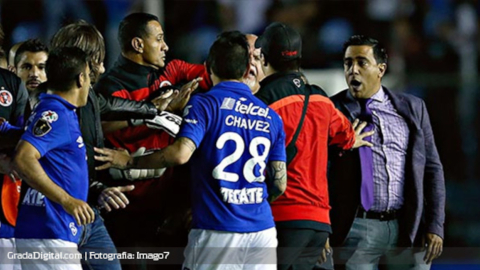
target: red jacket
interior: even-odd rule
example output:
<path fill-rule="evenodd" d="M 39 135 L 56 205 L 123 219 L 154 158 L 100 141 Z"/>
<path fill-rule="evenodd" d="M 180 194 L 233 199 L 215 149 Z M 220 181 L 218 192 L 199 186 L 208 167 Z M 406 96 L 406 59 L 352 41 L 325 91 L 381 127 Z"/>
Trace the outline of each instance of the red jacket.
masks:
<path fill-rule="evenodd" d="M 203 65 L 195 64 L 190 64 L 180 60 L 173 60 L 162 70 L 157 70 L 146 66 L 140 65 L 121 56 L 115 64 L 99 81 L 95 86 L 95 91 L 97 91 L 105 96 L 109 95 L 139 101 L 145 100 L 153 93 L 161 87 L 178 84 L 182 82 L 187 82 L 199 77 L 204 78 L 200 83 L 200 87 L 207 89 L 211 86 L 211 81 Z M 167 146 L 174 141 L 167 133 L 160 130 L 151 129 L 144 125 L 129 127 L 110 133 L 105 136 L 111 145 L 117 148 L 127 149 L 131 153 L 137 151 L 140 147 L 144 147 L 148 150 L 158 150 Z M 161 211 L 162 200 L 169 191 L 172 184 L 171 168 L 164 173 L 160 180 L 154 179 L 138 181 L 133 182 L 136 188 L 129 193 L 130 205 L 126 210 L 129 211 L 142 211 L 147 212 L 152 210 Z M 117 185 L 128 184 L 132 184 L 132 182 L 126 181 L 114 183 Z"/>
<path fill-rule="evenodd" d="M 204 78 L 200 83 L 200 88 L 208 89 L 212 83 L 203 65 L 195 64 L 190 64 L 180 60 L 174 60 L 168 63 L 164 70 L 156 70 L 150 67 L 137 64 L 121 56 L 113 68 L 106 73 L 95 86 L 95 90 L 106 96 L 114 96 L 138 101 L 142 101 L 148 98 L 153 93 L 161 87 L 169 85 L 175 85 L 181 82 L 187 82 L 199 77 Z M 150 129 L 144 125 L 141 126 L 131 127 L 116 131 L 105 136 L 114 147 L 127 149 L 130 152 L 134 152 L 141 147 L 146 147 L 147 151 L 163 148 L 169 144 L 168 134 L 162 131 Z"/>
<path fill-rule="evenodd" d="M 307 112 L 301 131 L 296 142 L 297 154 L 287 168 L 287 188 L 284 194 L 271 204 L 272 210 L 276 222 L 281 221 L 306 220 L 330 224 L 329 212 L 330 208 L 329 203 L 327 176 L 328 144 L 335 144 L 345 149 L 351 148 L 355 140 L 355 133 L 348 119 L 339 111 L 335 107 L 328 97 L 324 96 L 319 89 L 310 96 Z M 273 74 L 262 81 L 260 90 L 257 96 L 264 101 L 282 117 L 286 136 L 286 146 L 290 143 L 297 128 L 303 111 L 306 86 L 302 77 L 301 73 L 289 73 L 285 74 Z"/>

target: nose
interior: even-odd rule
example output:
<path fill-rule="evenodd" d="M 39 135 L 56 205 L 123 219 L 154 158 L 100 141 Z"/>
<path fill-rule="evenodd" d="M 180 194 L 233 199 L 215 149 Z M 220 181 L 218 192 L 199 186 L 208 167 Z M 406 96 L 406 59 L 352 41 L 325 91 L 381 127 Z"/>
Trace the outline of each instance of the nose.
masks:
<path fill-rule="evenodd" d="M 34 66 L 33 66 L 29 72 L 29 77 L 38 77 L 39 73 L 40 73 L 40 69 L 38 67 Z"/>
<path fill-rule="evenodd" d="M 169 49 L 169 48 L 166 42 L 164 40 L 163 45 L 164 43 L 163 50 L 164 51 L 168 51 Z"/>
<path fill-rule="evenodd" d="M 253 64 L 251 65 L 255 64 L 255 57 L 252 52 L 250 55 L 250 64 Z"/>
<path fill-rule="evenodd" d="M 354 61 L 354 64 L 353 62 L 350 68 L 350 72 L 353 74 L 358 74 L 359 70 L 359 68 L 358 63 L 357 65 Z"/>

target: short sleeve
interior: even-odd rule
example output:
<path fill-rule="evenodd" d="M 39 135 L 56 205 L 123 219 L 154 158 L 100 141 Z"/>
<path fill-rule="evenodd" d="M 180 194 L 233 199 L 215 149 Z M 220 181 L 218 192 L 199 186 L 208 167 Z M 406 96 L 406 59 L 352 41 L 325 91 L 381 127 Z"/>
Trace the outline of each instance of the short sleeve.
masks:
<path fill-rule="evenodd" d="M 184 110 L 183 117 L 183 122 L 179 133 L 176 138 L 184 137 L 188 138 L 194 142 L 197 148 L 198 148 L 204 137 L 206 133 L 208 127 L 208 123 L 209 115 L 205 101 L 200 94 L 193 96 L 187 105 Z"/>
<path fill-rule="evenodd" d="M 32 117 L 34 118 L 27 128 L 21 139 L 26 141 L 33 145 L 39 152 L 42 157 L 49 151 L 62 146 L 70 142 L 71 138 L 69 126 L 69 121 L 67 112 L 60 110 L 38 108 Z"/>
<path fill-rule="evenodd" d="M 277 127 L 277 134 L 276 139 L 272 146 L 270 154 L 269 161 L 281 161 L 286 162 L 286 150 L 285 139 L 286 137 L 283 126 L 283 123 L 279 116 L 278 116 L 274 118 L 276 122 L 275 126 Z"/>

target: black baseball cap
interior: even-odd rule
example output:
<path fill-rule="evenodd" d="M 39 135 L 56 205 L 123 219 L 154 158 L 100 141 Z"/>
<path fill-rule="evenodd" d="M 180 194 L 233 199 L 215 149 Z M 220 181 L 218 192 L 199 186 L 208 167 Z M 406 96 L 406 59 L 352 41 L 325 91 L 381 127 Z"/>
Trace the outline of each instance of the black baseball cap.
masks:
<path fill-rule="evenodd" d="M 273 58 L 284 61 L 288 61 L 296 59 L 301 58 L 302 46 L 302 40 L 300 34 L 296 30 L 289 26 L 278 22 L 274 22 L 267 27 L 262 35 L 256 40 L 255 45 L 256 48 L 260 48 L 267 58 L 273 59 Z"/>

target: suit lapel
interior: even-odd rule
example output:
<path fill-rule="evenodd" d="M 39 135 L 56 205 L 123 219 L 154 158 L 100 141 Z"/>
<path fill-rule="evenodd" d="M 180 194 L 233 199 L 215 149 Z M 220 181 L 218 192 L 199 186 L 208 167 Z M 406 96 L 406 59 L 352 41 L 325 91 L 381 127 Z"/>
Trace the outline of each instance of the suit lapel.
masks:
<path fill-rule="evenodd" d="M 401 95 L 396 95 L 394 94 L 389 90 L 385 87 L 383 87 L 384 91 L 388 94 L 395 109 L 397 110 L 398 114 L 402 116 L 407 123 L 411 132 L 413 127 L 417 130 L 421 129 L 420 128 L 420 124 L 416 118 L 414 116 L 410 107 L 410 105 L 405 98 Z"/>
<path fill-rule="evenodd" d="M 357 118 L 361 111 L 360 105 L 347 89 L 346 92 L 346 97 L 344 100 L 344 105 L 347 111 L 348 111 L 348 115 L 352 123 L 356 118 Z"/>

